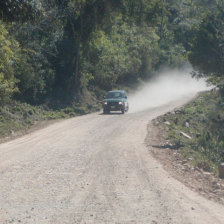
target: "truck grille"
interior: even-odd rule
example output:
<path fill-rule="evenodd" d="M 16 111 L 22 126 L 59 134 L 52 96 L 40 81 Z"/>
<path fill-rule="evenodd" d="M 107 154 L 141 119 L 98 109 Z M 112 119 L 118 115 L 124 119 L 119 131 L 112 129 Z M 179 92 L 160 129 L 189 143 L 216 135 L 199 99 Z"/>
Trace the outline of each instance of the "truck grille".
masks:
<path fill-rule="evenodd" d="M 108 102 L 108 105 L 111 106 L 117 106 L 118 104 L 118 102 Z"/>

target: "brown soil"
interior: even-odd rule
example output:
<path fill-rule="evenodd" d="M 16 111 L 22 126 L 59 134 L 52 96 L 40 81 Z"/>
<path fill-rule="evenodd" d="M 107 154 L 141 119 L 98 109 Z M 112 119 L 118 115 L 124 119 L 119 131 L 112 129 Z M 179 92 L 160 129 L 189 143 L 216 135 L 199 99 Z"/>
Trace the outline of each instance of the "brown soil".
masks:
<path fill-rule="evenodd" d="M 168 171 L 170 175 L 176 179 L 208 199 L 224 204 L 224 179 L 220 179 L 219 177 L 212 173 L 206 172 L 199 168 L 191 166 L 187 160 L 183 158 L 180 152 L 176 150 L 168 148 L 169 143 L 167 141 L 167 134 L 162 125 L 155 120 L 149 123 L 147 128 L 148 130 L 148 134 L 145 141 L 152 155 L 163 165 L 164 169 Z"/>

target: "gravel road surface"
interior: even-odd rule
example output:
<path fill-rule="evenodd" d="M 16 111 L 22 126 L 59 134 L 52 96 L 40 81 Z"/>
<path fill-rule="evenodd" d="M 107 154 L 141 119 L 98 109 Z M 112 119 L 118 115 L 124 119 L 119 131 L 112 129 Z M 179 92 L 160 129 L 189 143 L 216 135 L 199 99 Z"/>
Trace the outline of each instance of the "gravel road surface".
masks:
<path fill-rule="evenodd" d="M 224 223 L 224 207 L 200 196 L 170 176 L 163 168 L 150 154 L 144 143 L 147 132 L 147 125 L 150 120 L 186 102 L 189 98 L 180 101 L 176 101 L 164 106 L 136 113 L 103 115 L 99 113 L 74 118 L 53 124 L 43 129 L 6 143 L 0 145 L 0 223 L 6 224 L 11 223 L 43 224 L 47 223 L 58 224 L 86 224 L 104 224 L 108 223 L 115 224 L 157 224 L 194 224 L 218 224 Z"/>

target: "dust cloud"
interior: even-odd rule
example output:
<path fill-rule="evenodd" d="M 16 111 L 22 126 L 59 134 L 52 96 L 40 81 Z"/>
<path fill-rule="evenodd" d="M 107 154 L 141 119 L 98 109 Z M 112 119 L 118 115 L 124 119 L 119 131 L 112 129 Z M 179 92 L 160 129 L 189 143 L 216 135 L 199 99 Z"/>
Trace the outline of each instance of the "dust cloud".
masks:
<path fill-rule="evenodd" d="M 130 108 L 129 112 L 132 113 L 137 112 L 167 104 L 172 101 L 180 99 L 183 97 L 191 96 L 201 91 L 207 90 L 210 88 L 206 85 L 206 81 L 203 79 L 198 80 L 191 77 L 190 71 L 192 71 L 189 67 L 188 69 L 163 71 L 157 74 L 156 78 L 152 79 L 147 83 L 143 85 L 133 94 L 129 94 L 129 102 Z"/>

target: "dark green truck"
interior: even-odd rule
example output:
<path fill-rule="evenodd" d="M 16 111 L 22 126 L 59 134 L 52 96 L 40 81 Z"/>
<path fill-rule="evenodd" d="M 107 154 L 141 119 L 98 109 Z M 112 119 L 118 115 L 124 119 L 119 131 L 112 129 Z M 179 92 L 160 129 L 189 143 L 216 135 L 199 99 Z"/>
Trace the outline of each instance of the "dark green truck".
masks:
<path fill-rule="evenodd" d="M 128 111 L 129 107 L 129 105 L 127 101 L 127 97 L 128 99 L 126 92 L 123 90 L 115 90 L 113 91 L 109 91 L 105 97 L 105 99 L 103 101 L 103 113 L 106 114 L 110 113 L 110 111 L 121 111 L 122 113 L 123 114 Z"/>

